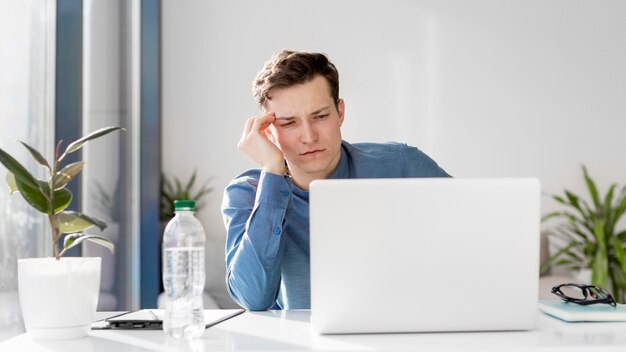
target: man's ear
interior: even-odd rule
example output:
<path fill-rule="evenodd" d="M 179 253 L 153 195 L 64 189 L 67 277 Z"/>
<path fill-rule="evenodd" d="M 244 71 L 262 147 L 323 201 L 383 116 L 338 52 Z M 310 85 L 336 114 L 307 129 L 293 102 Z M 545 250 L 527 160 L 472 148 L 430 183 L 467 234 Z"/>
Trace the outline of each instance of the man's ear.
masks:
<path fill-rule="evenodd" d="M 343 124 L 345 111 L 345 104 L 343 99 L 339 99 L 337 106 L 338 114 L 340 123 L 340 127 Z"/>

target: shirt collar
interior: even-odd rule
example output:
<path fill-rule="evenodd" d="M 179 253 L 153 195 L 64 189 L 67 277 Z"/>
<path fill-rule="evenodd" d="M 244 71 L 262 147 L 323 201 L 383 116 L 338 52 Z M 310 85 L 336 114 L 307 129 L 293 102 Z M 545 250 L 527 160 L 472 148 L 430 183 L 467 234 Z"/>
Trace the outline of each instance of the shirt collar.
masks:
<path fill-rule="evenodd" d="M 335 170 L 329 175 L 328 179 L 340 179 L 349 178 L 350 173 L 350 169 L 349 154 L 347 150 L 348 143 L 342 140 L 341 149 L 341 154 L 339 162 Z"/>

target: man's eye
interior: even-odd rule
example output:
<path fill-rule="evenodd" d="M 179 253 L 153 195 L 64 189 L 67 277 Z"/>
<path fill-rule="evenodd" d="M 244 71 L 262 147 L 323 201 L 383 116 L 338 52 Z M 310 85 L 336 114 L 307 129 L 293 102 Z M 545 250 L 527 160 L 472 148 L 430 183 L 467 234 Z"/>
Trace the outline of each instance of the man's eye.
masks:
<path fill-rule="evenodd" d="M 319 120 L 319 119 L 323 119 L 329 116 L 327 115 L 329 114 L 325 114 L 323 115 L 317 115 L 315 118 Z"/>
<path fill-rule="evenodd" d="M 282 127 L 284 127 L 294 124 L 294 122 L 292 121 L 279 125 Z"/>

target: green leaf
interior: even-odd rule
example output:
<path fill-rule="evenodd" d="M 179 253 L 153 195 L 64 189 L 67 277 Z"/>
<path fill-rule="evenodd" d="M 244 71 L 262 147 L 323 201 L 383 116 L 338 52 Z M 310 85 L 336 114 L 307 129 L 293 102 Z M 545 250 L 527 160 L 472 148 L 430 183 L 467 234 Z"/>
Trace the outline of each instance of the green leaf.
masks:
<path fill-rule="evenodd" d="M 111 253 L 114 253 L 114 249 L 115 247 L 113 243 L 109 240 L 101 236 L 91 235 L 87 235 L 86 241 L 87 240 L 105 247 L 111 251 Z"/>
<path fill-rule="evenodd" d="M 51 170 L 51 168 L 47 161 L 38 151 L 27 144 L 21 141 L 20 142 L 21 144 L 28 149 L 31 154 L 36 161 L 40 164 L 45 167 L 49 170 Z"/>
<path fill-rule="evenodd" d="M 611 207 L 612 200 L 614 195 L 614 191 L 617 186 L 616 184 L 612 184 L 606 194 L 604 202 L 604 211 L 607 212 Z"/>
<path fill-rule="evenodd" d="M 622 270 L 626 271 L 626 252 L 621 242 L 619 241 L 613 241 L 613 249 L 615 253 L 615 256 Z"/>
<path fill-rule="evenodd" d="M 107 239 L 103 237 L 95 235 L 88 235 L 81 233 L 74 233 L 65 236 L 63 245 L 63 249 L 59 255 L 59 256 L 63 256 L 68 250 L 80 244 L 86 240 L 96 243 L 105 247 L 114 253 L 114 244 Z"/>
<path fill-rule="evenodd" d="M 584 225 L 585 222 L 574 214 L 568 211 L 554 211 L 547 214 L 542 217 L 541 222 L 545 222 L 553 218 L 564 218 L 568 220 L 571 224 L 577 224 L 579 223 Z M 212 191 L 212 188 L 207 190 Z"/>
<path fill-rule="evenodd" d="M 184 200 L 184 198 L 181 198 L 180 195 L 182 195 L 183 191 L 181 183 L 179 179 L 175 177 L 174 180 L 176 187 L 176 192 L 175 194 L 180 197 L 177 197 L 176 200 Z"/>
<path fill-rule="evenodd" d="M 42 181 L 37 181 L 39 184 L 39 188 L 33 188 L 17 179 L 16 180 L 17 186 L 21 194 L 29 204 L 39 211 L 46 214 L 50 214 L 51 207 L 49 198 L 49 189 L 48 184 Z M 65 209 L 71 203 L 72 197 L 72 193 L 66 189 L 62 189 L 54 192 L 54 203 L 53 208 L 55 214 Z"/>
<path fill-rule="evenodd" d="M 541 220 L 540 220 L 542 223 L 547 221 L 553 218 L 561 217 L 562 216 L 562 212 L 558 211 L 553 211 L 542 216 Z"/>
<path fill-rule="evenodd" d="M 613 295 L 617 302 L 617 303 L 625 304 L 624 297 L 624 291 L 626 288 L 626 274 L 622 268 L 614 263 L 611 263 L 610 269 L 611 277 L 612 277 Z"/>
<path fill-rule="evenodd" d="M 39 188 L 39 186 L 36 178 L 29 172 L 16 160 L 2 149 L 0 149 L 0 161 L 10 172 L 14 174 L 15 178 L 26 184 L 32 188 Z"/>
<path fill-rule="evenodd" d="M 168 179 L 166 175 L 162 173 L 161 176 L 162 187 L 161 188 L 165 193 L 172 194 L 173 192 L 173 188 L 170 181 Z"/>
<path fill-rule="evenodd" d="M 555 263 L 555 266 L 561 266 L 574 264 L 575 262 L 569 259 L 561 259 Z"/>
<path fill-rule="evenodd" d="M 579 197 L 573 193 L 567 190 L 564 191 L 568 201 L 563 203 L 564 205 L 569 206 L 577 210 L 580 214 L 583 219 L 587 219 L 588 218 L 590 213 L 591 213 L 586 205 L 586 202 L 583 200 L 581 201 Z"/>
<path fill-rule="evenodd" d="M 542 274 L 546 272 L 553 266 L 558 266 L 557 262 L 561 256 L 563 254 L 570 250 L 570 249 L 576 245 L 576 243 L 571 243 L 565 247 L 562 248 L 554 254 L 548 258 L 540 268 L 540 274 Z"/>
<path fill-rule="evenodd" d="M 615 263 L 611 263 L 610 268 L 610 270 L 613 276 L 613 280 L 615 284 L 616 281 L 618 285 L 619 286 L 623 288 L 626 288 L 626 273 L 622 268 L 621 266 Z"/>
<path fill-rule="evenodd" d="M 582 166 L 584 178 L 591 196 L 596 208 L 600 208 L 601 206 L 597 188 L 595 183 L 591 177 L 589 175 L 585 166 L 584 165 Z"/>
<path fill-rule="evenodd" d="M 572 238 L 578 238 L 587 242 L 590 241 L 590 237 L 594 237 L 596 236 L 591 236 L 587 234 L 575 223 L 571 223 L 561 227 L 560 230 L 565 233 L 570 234 Z"/>
<path fill-rule="evenodd" d="M 582 262 L 585 260 L 579 254 L 574 252 L 571 250 L 563 254 L 568 256 L 574 260 L 578 263 Z"/>
<path fill-rule="evenodd" d="M 213 191 L 213 188 L 203 186 L 193 197 L 194 200 L 198 201 L 203 197 L 209 193 Z"/>
<path fill-rule="evenodd" d="M 621 191 L 617 201 L 617 205 L 614 213 L 613 220 L 616 224 L 620 219 L 626 212 L 626 186 L 624 186 Z"/>
<path fill-rule="evenodd" d="M 76 151 L 82 147 L 89 141 L 100 137 L 117 130 L 126 130 L 121 127 L 105 127 L 92 132 L 92 133 L 77 140 L 68 145 L 63 155 L 59 160 L 63 159 L 66 155 Z"/>
<path fill-rule="evenodd" d="M 559 203 L 564 204 L 562 205 L 567 205 L 565 200 L 560 196 L 557 195 L 553 195 L 552 198 Z"/>
<path fill-rule="evenodd" d="M 58 227 L 60 232 L 65 234 L 72 233 L 81 232 L 93 226 L 97 226 L 102 231 L 107 227 L 106 223 L 100 220 L 75 211 L 66 211 L 58 213 L 56 216 Z"/>
<path fill-rule="evenodd" d="M 608 262 L 606 252 L 602 250 L 598 250 L 594 258 L 592 265 L 592 284 L 605 288 L 606 286 L 608 274 Z"/>
<path fill-rule="evenodd" d="M 15 178 L 16 184 L 19 191 L 22 196 L 32 207 L 41 212 L 45 214 L 50 214 L 50 202 L 46 193 L 44 193 L 40 187 L 31 187 L 31 185 L 22 181 L 20 178 Z M 44 182 L 40 181 L 36 181 L 39 182 Z"/>
<path fill-rule="evenodd" d="M 66 166 L 54 176 L 53 182 L 55 190 L 58 190 L 64 187 L 81 171 L 85 164 L 85 161 L 79 161 L 70 164 Z"/>
<path fill-rule="evenodd" d="M 72 200 L 73 197 L 72 192 L 66 189 L 59 189 L 61 190 L 56 190 L 54 193 L 54 213 L 56 214 L 62 211 L 67 208 L 70 204 Z"/>
<path fill-rule="evenodd" d="M 196 170 L 194 170 L 190 179 L 185 188 L 185 190 L 188 194 L 190 192 L 192 187 L 195 182 L 196 178 Z"/>
<path fill-rule="evenodd" d="M 10 193 L 13 194 L 17 192 L 19 192 L 19 190 L 17 186 L 14 174 L 9 171 L 6 176 L 6 181 L 10 189 Z"/>
<path fill-rule="evenodd" d="M 579 203 L 579 197 L 575 194 L 567 190 L 564 190 L 565 194 L 569 203 L 564 203 L 567 205 L 573 206 L 575 208 L 579 210 L 581 210 Z"/>
<path fill-rule="evenodd" d="M 604 220 L 598 220 L 594 222 L 594 232 L 598 245 L 604 250 L 606 250 L 606 240 L 604 228 Z"/>

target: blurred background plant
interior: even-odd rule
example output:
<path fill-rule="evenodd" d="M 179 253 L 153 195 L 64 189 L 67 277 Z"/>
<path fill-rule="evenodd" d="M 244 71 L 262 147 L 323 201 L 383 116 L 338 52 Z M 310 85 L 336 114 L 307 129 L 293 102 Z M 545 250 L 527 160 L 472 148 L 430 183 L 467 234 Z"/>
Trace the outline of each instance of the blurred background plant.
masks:
<path fill-rule="evenodd" d="M 120 183 L 118 179 L 115 185 L 115 187 L 111 194 L 105 190 L 104 186 L 97 181 L 94 181 L 94 184 L 97 190 L 92 196 L 96 209 L 105 216 L 108 220 L 112 222 L 119 223 L 120 220 L 119 205 L 121 201 L 121 195 L 119 191 L 119 187 Z"/>
<path fill-rule="evenodd" d="M 610 291 L 618 303 L 626 303 L 624 295 L 626 291 L 626 252 L 623 247 L 626 242 L 626 230 L 620 230 L 616 228 L 621 218 L 626 211 L 626 186 L 621 187 L 613 183 L 602 199 L 595 182 L 589 175 L 585 166 L 582 166 L 584 180 L 592 202 L 564 189 L 564 195 L 551 195 L 555 201 L 565 206 L 565 210 L 555 211 L 547 214 L 543 217 L 542 222 L 552 219 L 562 220 L 555 226 L 546 231 L 552 245 L 558 250 L 541 266 L 541 273 L 545 272 L 552 267 L 562 266 L 573 272 L 587 269 L 591 270 L 591 284 L 602 287 Z"/>
<path fill-rule="evenodd" d="M 206 179 L 202 185 L 196 188 L 195 188 L 197 177 L 197 170 L 194 170 L 188 181 L 184 183 L 176 177 L 170 178 L 163 173 L 162 172 L 161 178 L 160 191 L 161 189 L 160 204 L 160 219 L 161 223 L 170 221 L 174 216 L 174 200 L 196 200 L 196 212 L 200 211 L 204 206 L 203 198 L 211 192 L 213 188 L 207 186 L 211 179 L 211 178 Z"/>

